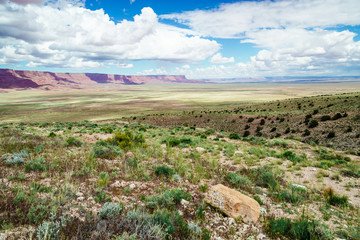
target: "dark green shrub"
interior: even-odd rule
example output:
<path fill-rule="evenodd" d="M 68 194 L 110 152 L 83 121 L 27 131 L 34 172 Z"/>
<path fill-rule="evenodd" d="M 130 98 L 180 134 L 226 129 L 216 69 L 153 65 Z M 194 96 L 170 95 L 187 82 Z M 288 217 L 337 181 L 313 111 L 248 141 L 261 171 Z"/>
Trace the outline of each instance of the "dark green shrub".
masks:
<path fill-rule="evenodd" d="M 189 237 L 189 233 L 190 233 L 187 225 L 184 219 L 179 213 L 178 211 L 172 212 L 171 212 L 167 209 L 163 209 L 155 212 L 153 216 L 153 222 L 157 225 L 163 226 L 162 227 L 162 231 L 166 233 L 169 236 L 176 239 L 179 238 L 183 238 L 187 239 Z"/>
<path fill-rule="evenodd" d="M 251 181 L 245 176 L 241 176 L 235 173 L 230 173 L 232 174 L 228 174 L 227 177 L 228 181 L 234 186 L 238 188 L 242 188 L 243 189 L 250 186 L 251 185 Z"/>
<path fill-rule="evenodd" d="M 302 162 L 306 160 L 306 156 L 304 155 L 299 157 L 292 151 L 285 151 L 280 154 L 280 157 L 291 161 L 291 162 L 296 163 Z"/>
<path fill-rule="evenodd" d="M 250 133 L 249 131 L 244 131 L 243 137 L 247 137 L 251 134 Z"/>
<path fill-rule="evenodd" d="M 35 171 L 39 172 L 46 171 L 47 169 L 47 165 L 45 164 L 45 160 L 41 157 L 39 158 L 31 159 L 25 166 L 25 171 L 29 172 L 31 171 Z"/>
<path fill-rule="evenodd" d="M 51 138 L 56 136 L 57 135 L 53 132 L 50 132 L 48 136 L 48 137 L 52 137 Z"/>
<path fill-rule="evenodd" d="M 260 125 L 264 125 L 265 123 L 265 119 L 261 119 L 260 124 Z"/>
<path fill-rule="evenodd" d="M 30 208 L 27 214 L 28 221 L 34 224 L 38 224 L 42 222 L 43 220 L 47 219 L 50 215 L 51 210 L 48 205 L 41 203 L 36 203 L 38 204 L 33 204 Z"/>
<path fill-rule="evenodd" d="M 205 212 L 206 204 L 200 204 L 196 209 L 195 213 L 197 217 L 198 218 L 202 220 L 206 219 L 205 218 Z"/>
<path fill-rule="evenodd" d="M 288 128 L 285 130 L 285 134 L 291 133 L 290 132 L 290 128 Z"/>
<path fill-rule="evenodd" d="M 270 130 L 270 132 L 274 132 L 278 129 L 275 127 L 274 127 Z"/>
<path fill-rule="evenodd" d="M 83 142 L 78 139 L 77 139 L 73 137 L 69 137 L 66 141 L 65 145 L 67 146 L 71 146 L 80 147 L 82 146 Z"/>
<path fill-rule="evenodd" d="M 331 120 L 331 117 L 328 115 L 323 115 L 320 120 L 322 121 L 326 121 Z"/>
<path fill-rule="evenodd" d="M 332 120 L 337 120 L 341 118 L 342 118 L 342 114 L 340 113 L 336 113 L 332 118 Z"/>
<path fill-rule="evenodd" d="M 187 137 L 181 137 L 180 139 L 180 143 L 182 146 L 191 145 L 193 144 L 193 142 L 191 138 Z"/>
<path fill-rule="evenodd" d="M 241 137 L 236 133 L 230 133 L 229 138 L 232 139 L 241 139 Z"/>
<path fill-rule="evenodd" d="M 174 170 L 165 166 L 160 166 L 156 168 L 155 173 L 158 176 L 163 176 L 170 177 L 174 174 Z"/>
<path fill-rule="evenodd" d="M 96 191 L 95 194 L 94 201 L 98 203 L 100 203 L 111 202 L 111 198 L 104 192 L 100 191 Z"/>
<path fill-rule="evenodd" d="M 208 189 L 208 185 L 206 184 L 202 184 L 204 185 L 200 185 L 198 189 L 202 192 L 206 193 Z"/>
<path fill-rule="evenodd" d="M 208 136 L 214 134 L 215 132 L 215 130 L 211 128 L 207 129 L 204 131 L 204 134 Z"/>
<path fill-rule="evenodd" d="M 280 218 L 278 219 L 270 219 L 269 228 L 270 235 L 271 237 L 282 236 L 286 236 L 290 233 L 291 225 L 291 220 L 287 218 Z"/>
<path fill-rule="evenodd" d="M 202 236 L 201 234 L 202 240 L 210 240 L 211 238 L 211 232 L 207 229 L 203 229 L 202 232 Z"/>
<path fill-rule="evenodd" d="M 350 126 L 349 125 L 346 131 L 346 133 L 352 132 L 353 130 L 354 129 Z"/>
<path fill-rule="evenodd" d="M 140 129 L 139 127 L 139 131 L 144 132 L 148 131 L 147 130 L 145 127 L 141 127 Z"/>
<path fill-rule="evenodd" d="M 113 128 L 112 128 L 108 126 L 104 126 L 100 128 L 100 131 L 106 133 L 113 133 Z"/>
<path fill-rule="evenodd" d="M 290 202 L 296 204 L 301 202 L 308 198 L 308 194 L 306 190 L 302 188 L 294 186 L 290 186 L 290 187 L 282 192 L 279 196 L 280 200 Z"/>
<path fill-rule="evenodd" d="M 180 144 L 180 140 L 176 138 L 172 137 L 170 139 L 169 137 L 166 141 L 166 145 L 169 147 L 174 147 L 179 145 Z"/>
<path fill-rule="evenodd" d="M 93 148 L 93 151 L 94 157 L 99 158 L 109 159 L 113 159 L 117 156 L 121 154 L 122 151 L 121 150 L 118 146 L 114 146 L 110 144 L 107 142 L 101 140 L 96 142 Z"/>
<path fill-rule="evenodd" d="M 314 128 L 318 126 L 318 121 L 313 119 L 313 120 L 310 121 L 308 127 L 310 128 Z"/>
<path fill-rule="evenodd" d="M 133 147 L 146 147 L 145 143 L 145 139 L 143 135 L 141 134 L 135 134 L 135 136 L 132 132 L 128 131 L 124 131 L 126 132 L 116 132 L 113 137 L 106 140 L 109 144 L 116 146 L 118 146 L 122 149 L 129 149 Z"/>
<path fill-rule="evenodd" d="M 334 138 L 335 136 L 335 132 L 334 131 L 330 131 L 327 136 L 327 138 Z"/>
<path fill-rule="evenodd" d="M 253 199 L 254 198 L 260 205 L 263 205 L 264 204 L 260 197 L 258 195 L 254 195 Z"/>
<path fill-rule="evenodd" d="M 303 134 L 303 136 L 310 136 L 311 132 L 307 129 L 306 128 Z"/>
<path fill-rule="evenodd" d="M 271 167 L 266 166 L 264 167 L 260 167 L 251 169 L 248 174 L 248 177 L 253 181 L 259 186 L 268 188 L 272 190 L 276 190 L 278 189 L 280 184 L 278 178 L 272 171 Z"/>
<path fill-rule="evenodd" d="M 254 118 L 250 117 L 251 118 L 247 118 L 249 119 L 246 121 L 250 123 L 254 121 Z"/>
<path fill-rule="evenodd" d="M 321 225 L 318 221 L 310 220 L 303 216 L 300 219 L 293 221 L 287 218 L 271 219 L 267 228 L 269 234 L 271 238 L 282 237 L 286 237 L 290 239 L 309 240 L 313 240 L 320 239 L 329 240 L 333 238 L 331 234 L 325 225 Z"/>
<path fill-rule="evenodd" d="M 344 195 L 342 196 L 334 194 L 333 194 L 329 196 L 328 195 L 327 202 L 331 205 L 343 207 L 345 207 L 349 205 L 348 201 L 348 197 Z"/>
<path fill-rule="evenodd" d="M 334 190 L 330 187 L 326 189 L 325 188 L 324 195 L 327 201 L 330 205 L 336 206 L 345 207 L 349 205 L 348 201 L 348 197 L 344 195 L 342 196 L 335 194 Z"/>
<path fill-rule="evenodd" d="M 180 203 L 182 199 L 189 200 L 191 199 L 191 195 L 183 190 L 175 189 L 170 190 L 172 191 L 165 191 L 160 195 L 154 195 L 146 197 L 145 197 L 144 201 L 146 206 L 147 207 L 151 209 L 164 208 L 174 208 L 176 204 Z"/>
<path fill-rule="evenodd" d="M 344 176 L 351 177 L 360 178 L 360 166 L 356 164 L 348 164 L 347 166 L 342 169 L 341 169 L 340 173 L 342 173 L 340 174 Z"/>

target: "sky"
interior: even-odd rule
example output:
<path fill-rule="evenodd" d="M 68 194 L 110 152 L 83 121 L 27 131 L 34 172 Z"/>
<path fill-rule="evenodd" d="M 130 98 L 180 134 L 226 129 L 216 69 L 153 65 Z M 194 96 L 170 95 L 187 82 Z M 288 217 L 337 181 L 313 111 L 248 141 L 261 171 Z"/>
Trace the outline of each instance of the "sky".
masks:
<path fill-rule="evenodd" d="M 184 75 L 190 79 L 267 77 L 286 76 L 360 76 L 360 0 L 260 0 L 256 1 L 172 0 L 168 1 L 150 0 L 0 0 L 0 68 L 23 70 L 62 72 L 87 72 L 132 75 Z"/>

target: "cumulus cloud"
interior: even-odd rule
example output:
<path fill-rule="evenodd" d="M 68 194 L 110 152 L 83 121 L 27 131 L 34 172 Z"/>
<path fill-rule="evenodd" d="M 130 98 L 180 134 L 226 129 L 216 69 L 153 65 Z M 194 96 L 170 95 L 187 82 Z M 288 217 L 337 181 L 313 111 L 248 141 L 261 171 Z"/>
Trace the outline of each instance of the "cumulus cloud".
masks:
<path fill-rule="evenodd" d="M 300 1 L 294 0 L 278 0 L 276 1 L 246 1 L 229 4 L 221 4 L 218 8 L 209 10 L 198 10 L 185 12 L 181 13 L 160 15 L 160 17 L 166 19 L 171 19 L 187 25 L 198 32 L 205 36 L 224 38 L 243 38 L 247 32 L 257 31 L 263 29 L 270 29 L 274 28 L 278 29 L 290 27 L 293 28 L 305 28 L 326 27 L 340 25 L 360 25 L 360 5 L 358 0 L 304 0 Z"/>
<path fill-rule="evenodd" d="M 259 51 L 257 55 L 252 57 L 249 63 L 253 68 L 263 71 L 274 72 L 278 71 L 284 74 L 292 74 L 307 71 L 332 74 L 337 71 L 340 72 L 350 66 L 360 66 L 360 41 L 354 41 L 355 34 L 349 31 L 332 31 L 317 29 L 318 30 L 290 29 L 284 29 L 280 30 L 277 29 L 273 30 L 265 30 L 249 34 L 249 38 L 241 42 L 247 42 L 256 44 L 265 48 Z"/>
<path fill-rule="evenodd" d="M 234 57 L 226 58 L 228 57 L 224 57 L 220 54 L 222 53 L 217 53 L 211 57 L 210 61 L 211 63 L 222 64 L 227 63 L 231 63 L 235 62 Z"/>
<path fill-rule="evenodd" d="M 11 0 L 12 2 L 20 4 L 33 4 L 33 3 L 37 4 L 45 2 L 47 0 Z M 3 0 L 2 2 L 7 2 L 7 0 Z"/>
<path fill-rule="evenodd" d="M 169 72 L 169 74 L 183 74 L 191 78 L 195 78 L 240 77 L 267 76 L 290 76 L 313 75 L 345 75 L 358 75 L 360 63 L 360 41 L 354 41 L 355 34 L 347 30 L 338 32 L 338 31 L 323 30 L 319 29 L 310 31 L 302 29 L 284 29 L 280 30 L 264 30 L 252 33 L 248 39 L 242 40 L 243 43 L 253 43 L 263 48 L 247 62 L 242 62 L 224 65 L 215 65 L 204 67 L 198 67 L 190 69 L 176 68 Z"/>
<path fill-rule="evenodd" d="M 87 0 L 0 0 L 0 3 L 4 3 L 11 2 L 18 4 L 26 5 L 27 4 L 41 4 L 45 3 L 48 5 L 54 6 L 57 7 L 63 7 L 69 4 L 75 6 L 79 6 L 84 7 L 85 5 L 85 1 Z"/>
<path fill-rule="evenodd" d="M 313 74 L 344 74 L 348 68 L 357 68 L 360 64 L 360 42 L 354 40 L 356 34 L 347 30 L 343 31 L 337 30 L 339 26 L 349 25 L 354 26 L 360 25 L 360 5 L 358 0 L 277 0 L 273 1 L 246 1 L 228 4 L 223 4 L 214 9 L 206 10 L 198 10 L 174 14 L 161 15 L 165 19 L 171 19 L 186 25 L 203 36 L 219 38 L 239 38 L 241 43 L 251 43 L 260 48 L 259 52 L 246 63 L 239 63 L 228 66 L 215 66 L 200 68 L 188 74 L 196 76 L 203 73 L 209 75 L 211 71 L 222 76 L 233 76 L 237 74 L 248 75 L 280 75 Z M 211 58 L 210 63 L 227 63 L 221 60 L 222 56 L 218 53 Z M 331 28 L 333 30 L 325 30 Z"/>
<path fill-rule="evenodd" d="M 102 9 L 93 11 L 71 4 L 66 4 L 60 8 L 48 4 L 44 6 L 34 5 L 22 5 L 11 3 L 0 4 L 0 53 L 0 64 L 8 64 L 27 61 L 29 66 L 70 67 L 88 68 L 97 67 L 124 60 L 138 60 L 149 59 L 184 62 L 205 59 L 219 50 L 220 46 L 216 41 L 204 39 L 198 36 L 194 35 L 192 31 L 182 29 L 160 23 L 157 16 L 151 8 L 143 8 L 140 14 L 135 16 L 133 21 L 124 20 L 118 23 L 113 22 Z M 73 2 L 81 3 L 85 1 L 78 0 Z"/>

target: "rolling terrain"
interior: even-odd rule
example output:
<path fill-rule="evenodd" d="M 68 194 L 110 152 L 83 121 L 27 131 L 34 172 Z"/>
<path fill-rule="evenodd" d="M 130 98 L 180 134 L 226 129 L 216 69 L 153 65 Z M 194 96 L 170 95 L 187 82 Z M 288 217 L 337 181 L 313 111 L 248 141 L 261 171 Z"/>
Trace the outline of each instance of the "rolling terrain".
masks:
<path fill-rule="evenodd" d="M 359 239 L 360 179 L 360 103 L 359 82 L 342 83 L 300 84 L 232 84 L 144 85 L 124 86 L 114 90 L 108 85 L 96 90 L 34 90 L 26 91 L 10 90 L 0 96 L 0 239 L 192 239 L 326 239 Z M 245 222 L 243 218 L 232 218 L 205 201 L 210 189 L 218 183 L 244 194 L 260 205 L 258 222 Z"/>

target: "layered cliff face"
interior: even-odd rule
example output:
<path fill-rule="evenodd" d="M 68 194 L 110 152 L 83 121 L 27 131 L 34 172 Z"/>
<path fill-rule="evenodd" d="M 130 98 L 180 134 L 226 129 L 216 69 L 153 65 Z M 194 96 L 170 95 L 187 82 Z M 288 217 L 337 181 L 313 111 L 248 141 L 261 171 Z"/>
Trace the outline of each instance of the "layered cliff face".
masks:
<path fill-rule="evenodd" d="M 102 84 L 121 84 L 126 85 L 149 84 L 174 83 L 200 83 L 200 81 L 186 79 L 186 77 L 181 75 L 173 75 L 168 76 L 164 75 L 138 76 L 133 75 L 129 76 L 123 75 L 89 73 L 55 73 L 49 72 L 27 71 L 20 71 L 8 69 L 0 69 L 0 88 L 6 89 L 21 88 L 34 88 L 51 89 L 74 88 L 90 88 L 99 86 Z"/>

